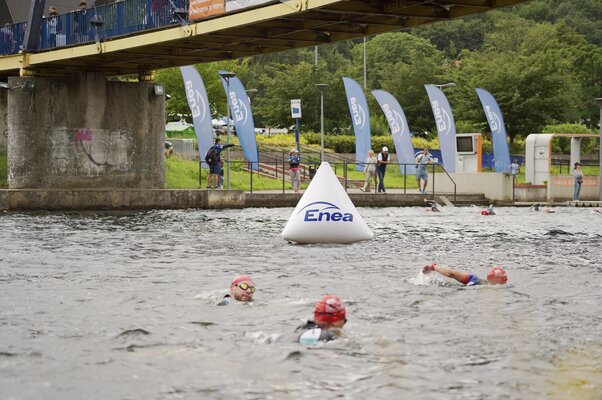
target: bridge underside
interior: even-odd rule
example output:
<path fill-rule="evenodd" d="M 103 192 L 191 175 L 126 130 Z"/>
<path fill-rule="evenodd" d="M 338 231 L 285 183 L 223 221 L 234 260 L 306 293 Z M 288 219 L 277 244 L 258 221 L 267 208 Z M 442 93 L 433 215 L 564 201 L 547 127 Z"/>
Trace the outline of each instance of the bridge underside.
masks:
<path fill-rule="evenodd" d="M 30 75 L 45 76 L 59 76 L 79 72 L 105 72 L 108 76 L 132 74 L 144 74 L 156 69 L 239 58 L 337 42 L 457 18 L 519 3 L 526 0 L 328 0 L 282 0 L 204 20 L 200 22 L 95 43 L 31 54 L 0 57 L 0 76 Z"/>

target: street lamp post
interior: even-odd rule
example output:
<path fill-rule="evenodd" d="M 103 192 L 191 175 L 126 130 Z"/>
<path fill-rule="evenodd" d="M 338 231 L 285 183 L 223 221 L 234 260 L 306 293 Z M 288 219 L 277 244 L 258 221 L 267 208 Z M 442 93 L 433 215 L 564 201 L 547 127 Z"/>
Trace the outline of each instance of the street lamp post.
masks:
<path fill-rule="evenodd" d="M 596 98 L 596 102 L 600 108 L 600 141 L 598 144 L 598 152 L 600 156 L 600 172 L 598 176 L 598 200 L 602 201 L 602 97 Z"/>
<path fill-rule="evenodd" d="M 226 81 L 227 108 L 227 125 L 226 123 L 227 131 L 227 144 L 230 144 L 230 104 L 229 97 L 230 99 L 229 83 L 231 78 L 235 77 L 234 73 L 227 72 L 219 73 Z M 227 163 L 226 170 L 226 186 L 227 190 L 230 190 L 230 147 L 227 148 L 226 163 Z"/>
<path fill-rule="evenodd" d="M 441 89 L 447 87 L 455 87 L 456 85 L 455 83 L 451 82 L 450 83 L 440 84 L 441 85 L 435 84 L 432 85 Z"/>
<path fill-rule="evenodd" d="M 316 84 L 316 86 L 320 91 L 320 97 L 321 101 L 320 103 L 320 107 L 321 133 L 321 164 L 324 160 L 324 92 L 328 86 L 328 84 Z"/>

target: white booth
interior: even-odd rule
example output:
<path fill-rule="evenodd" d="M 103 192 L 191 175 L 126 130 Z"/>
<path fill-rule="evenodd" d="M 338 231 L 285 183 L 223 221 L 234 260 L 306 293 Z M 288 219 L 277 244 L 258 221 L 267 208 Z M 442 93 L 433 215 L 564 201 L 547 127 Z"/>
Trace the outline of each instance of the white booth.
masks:
<path fill-rule="evenodd" d="M 599 138 L 599 136 L 594 134 L 564 134 L 554 133 L 552 134 L 529 134 L 526 140 L 525 159 L 525 181 L 533 185 L 547 185 L 547 197 L 548 201 L 566 200 L 572 198 L 573 188 L 573 179 L 571 174 L 561 175 L 553 175 L 551 170 L 552 160 L 552 140 L 556 137 L 571 137 L 570 156 L 570 163 L 571 169 L 575 162 L 581 162 L 581 141 L 583 137 L 588 137 Z M 598 195 L 598 177 L 594 176 L 586 176 L 583 182 L 580 198 L 589 200 L 596 199 Z"/>
<path fill-rule="evenodd" d="M 458 133 L 456 136 L 457 149 L 456 162 L 456 172 L 460 173 L 471 172 L 481 172 L 482 160 L 482 133 Z"/>
<path fill-rule="evenodd" d="M 535 185 L 545 184 L 550 179 L 552 155 L 552 139 L 556 137 L 571 137 L 570 161 L 570 165 L 573 166 L 575 162 L 581 162 L 581 138 L 586 137 L 600 138 L 594 134 L 567 134 L 553 133 L 551 134 L 529 134 L 526 140 L 525 159 L 525 181 Z"/>

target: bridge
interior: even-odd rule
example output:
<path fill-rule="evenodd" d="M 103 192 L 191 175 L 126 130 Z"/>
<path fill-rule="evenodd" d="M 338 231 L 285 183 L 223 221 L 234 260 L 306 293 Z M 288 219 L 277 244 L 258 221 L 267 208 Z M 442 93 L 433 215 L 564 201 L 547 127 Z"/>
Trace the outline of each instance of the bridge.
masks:
<path fill-rule="evenodd" d="M 188 15 L 181 10 L 188 10 L 188 1 L 163 1 L 161 11 L 153 8 L 154 0 L 127 0 L 91 9 L 79 24 L 91 26 L 82 39 L 77 34 L 78 11 L 73 12 L 59 17 L 65 30 L 65 47 L 49 46 L 47 24 L 43 24 L 40 50 L 31 52 L 0 57 L 0 76 L 30 75 L 47 76 L 66 74 L 76 71 L 101 71 L 109 75 L 137 74 L 143 71 L 246 57 L 298 48 L 331 43 L 462 17 L 518 3 L 524 0 L 306 0 L 288 0 L 259 2 L 249 7 L 214 15 L 198 21 L 188 22 Z M 13 28 L 14 38 L 22 38 L 23 24 L 16 24 Z M 95 28 L 92 18 L 97 15 L 103 24 Z M 93 30 L 97 30 L 98 42 L 94 39 Z M 226 5 L 237 3 L 227 0 Z M 11 52 L 18 53 L 18 47 Z"/>
<path fill-rule="evenodd" d="M 93 187 L 162 188 L 164 171 L 163 149 L 165 98 L 152 82 L 154 69 L 235 59 L 336 42 L 457 18 L 519 3 L 524 0 L 203 0 L 124 0 L 112 4 L 60 15 L 51 25 L 50 17 L 43 19 L 33 48 L 24 41 L 25 23 L 2 27 L 0 34 L 0 82 L 0 105 L 0 132 L 7 131 L 9 188 L 89 188 Z M 189 12 L 199 3 L 209 3 L 211 7 L 222 7 L 219 13 L 191 19 Z M 138 75 L 139 82 L 108 81 L 107 76 Z"/>

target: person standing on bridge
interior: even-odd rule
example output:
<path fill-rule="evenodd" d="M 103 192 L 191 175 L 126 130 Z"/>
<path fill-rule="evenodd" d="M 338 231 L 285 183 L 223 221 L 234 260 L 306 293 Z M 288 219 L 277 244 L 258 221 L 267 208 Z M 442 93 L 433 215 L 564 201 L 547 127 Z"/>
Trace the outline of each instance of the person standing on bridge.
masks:
<path fill-rule="evenodd" d="M 81 43 L 87 41 L 88 26 L 87 13 L 87 1 L 81 1 L 77 10 L 75 11 L 73 16 L 74 20 L 75 29 L 74 30 L 77 37 L 77 41 Z"/>
<path fill-rule="evenodd" d="M 379 180 L 378 185 L 378 193 L 387 193 L 384 185 L 384 179 L 386 171 L 387 164 L 391 163 L 390 156 L 388 152 L 388 148 L 385 146 L 379 154 L 377 162 L 376 171 Z"/>
<path fill-rule="evenodd" d="M 10 23 L 5 23 L 3 28 L 0 31 L 0 54 L 11 54 L 15 49 L 15 42 L 13 33 L 12 28 Z"/>
<path fill-rule="evenodd" d="M 59 27 L 60 21 L 56 7 L 50 5 L 49 10 L 49 15 L 47 19 L 48 43 L 48 47 L 56 47 L 56 36 L 58 32 L 59 34 L 60 29 Z"/>

